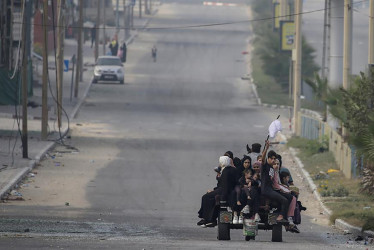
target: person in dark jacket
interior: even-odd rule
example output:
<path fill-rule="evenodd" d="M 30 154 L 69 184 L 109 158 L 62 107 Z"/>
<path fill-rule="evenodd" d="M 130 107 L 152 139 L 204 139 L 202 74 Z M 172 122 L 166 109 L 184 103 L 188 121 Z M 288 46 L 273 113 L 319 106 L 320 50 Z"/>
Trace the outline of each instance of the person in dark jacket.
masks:
<path fill-rule="evenodd" d="M 117 56 L 119 47 L 117 37 L 116 35 L 112 40 L 110 44 L 109 43 L 109 48 L 111 52 L 112 56 Z"/>
<path fill-rule="evenodd" d="M 219 162 L 221 169 L 221 175 L 220 175 L 217 187 L 214 191 L 209 192 L 202 197 L 201 207 L 198 213 L 201 220 L 196 224 L 203 227 L 213 227 L 217 225 L 218 210 L 216 206 L 216 196 L 218 196 L 221 201 L 227 201 L 228 196 L 235 187 L 237 183 L 237 172 L 235 168 L 231 166 L 231 159 L 227 156 L 222 156 L 219 158 Z"/>
<path fill-rule="evenodd" d="M 96 25 L 95 23 L 94 27 L 91 28 L 91 48 L 92 48 L 94 43 L 96 39 Z"/>
<path fill-rule="evenodd" d="M 263 152 L 262 156 L 261 179 L 261 194 L 266 197 L 273 201 L 277 202 L 281 207 L 280 213 L 276 220 L 277 222 L 282 223 L 288 223 L 288 220 L 286 220 L 289 207 L 289 201 L 283 196 L 274 190 L 272 184 L 273 184 L 272 179 L 274 176 L 274 170 L 273 166 L 277 157 L 277 153 L 271 150 L 267 155 L 267 159 L 266 159 L 266 154 L 270 144 L 269 141 L 266 141 L 265 149 Z"/>
<path fill-rule="evenodd" d="M 240 159 L 241 158 L 235 157 L 234 156 L 233 162 L 234 166 L 237 170 L 238 176 L 239 174 L 238 178 L 240 178 L 241 177 L 244 170 L 243 164 L 242 163 Z"/>

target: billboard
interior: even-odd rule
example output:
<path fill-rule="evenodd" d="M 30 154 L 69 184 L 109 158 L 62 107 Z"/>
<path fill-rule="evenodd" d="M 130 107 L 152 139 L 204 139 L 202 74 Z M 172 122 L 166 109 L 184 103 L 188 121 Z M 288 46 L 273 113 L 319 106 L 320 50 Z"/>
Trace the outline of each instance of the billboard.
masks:
<path fill-rule="evenodd" d="M 295 25 L 293 21 L 280 21 L 280 45 L 281 51 L 291 51 L 294 47 L 295 29 Z"/>

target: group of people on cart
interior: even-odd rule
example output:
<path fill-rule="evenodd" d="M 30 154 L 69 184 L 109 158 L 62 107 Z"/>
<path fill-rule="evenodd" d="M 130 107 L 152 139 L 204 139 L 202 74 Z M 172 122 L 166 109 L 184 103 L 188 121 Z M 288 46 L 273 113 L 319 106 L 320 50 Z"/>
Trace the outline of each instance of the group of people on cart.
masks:
<path fill-rule="evenodd" d="M 273 150 L 269 151 L 270 142 L 266 140 L 264 148 L 261 153 L 261 144 L 257 143 L 252 144 L 251 149 L 247 145 L 248 154 L 241 159 L 235 157 L 231 151 L 227 151 L 223 156 L 219 157 L 219 167 L 214 169 L 217 173 L 217 186 L 202 196 L 201 207 L 198 213 L 200 220 L 196 225 L 204 227 L 215 227 L 217 224 L 217 220 L 220 203 L 227 203 L 233 212 L 233 217 L 232 224 L 243 224 L 243 214 L 249 215 L 250 219 L 260 223 L 261 219 L 259 212 L 260 207 L 266 209 L 270 208 L 266 202 L 270 201 L 277 204 L 276 215 L 277 213 L 276 223 L 284 224 L 287 232 L 300 233 L 296 225 L 301 223 L 300 210 L 306 210 L 297 199 L 299 194 L 298 189 L 293 186 L 293 180 L 289 170 L 282 166 L 282 157 Z"/>

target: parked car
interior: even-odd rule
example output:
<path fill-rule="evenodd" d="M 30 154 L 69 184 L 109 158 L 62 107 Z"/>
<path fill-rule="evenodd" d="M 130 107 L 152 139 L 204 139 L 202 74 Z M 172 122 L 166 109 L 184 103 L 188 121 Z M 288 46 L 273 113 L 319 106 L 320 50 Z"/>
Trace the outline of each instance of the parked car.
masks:
<path fill-rule="evenodd" d="M 119 82 L 120 84 L 124 84 L 124 68 L 122 63 L 119 57 L 115 56 L 100 56 L 97 60 L 94 68 L 94 72 L 93 76 L 92 83 L 105 82 Z"/>

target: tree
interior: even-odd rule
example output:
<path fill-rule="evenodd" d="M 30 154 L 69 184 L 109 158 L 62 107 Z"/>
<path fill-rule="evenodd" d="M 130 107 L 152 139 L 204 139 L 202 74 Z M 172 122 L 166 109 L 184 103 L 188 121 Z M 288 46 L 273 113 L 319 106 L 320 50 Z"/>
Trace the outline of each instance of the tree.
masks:
<path fill-rule="evenodd" d="M 367 131 L 368 125 L 370 121 L 370 117 L 374 115 L 373 109 L 374 97 L 374 81 L 366 76 L 361 72 L 359 76 L 354 80 L 354 83 L 351 88 L 347 90 L 341 89 L 344 101 L 343 106 L 346 113 L 346 118 L 342 121 L 349 132 L 351 137 L 359 136 L 362 133 Z"/>
<path fill-rule="evenodd" d="M 374 195 L 374 109 L 374 81 L 373 72 L 370 73 L 371 77 L 366 76 L 362 71 L 359 76 L 356 77 L 351 87 L 347 90 L 341 88 L 330 93 L 328 96 L 326 104 L 330 106 L 330 112 L 341 121 L 343 125 L 348 131 L 347 136 L 348 142 L 356 148 L 356 159 L 363 159 L 362 186 L 361 190 Z"/>
<path fill-rule="evenodd" d="M 353 138 L 351 141 L 357 150 L 356 156 L 363 156 L 364 162 L 364 167 L 362 172 L 361 191 L 371 194 L 374 194 L 374 118 L 370 116 L 369 121 L 367 128 L 362 130 L 360 134 Z"/>
<path fill-rule="evenodd" d="M 306 83 L 312 88 L 316 98 L 319 102 L 320 106 L 322 102 L 322 104 L 324 112 L 323 116 L 323 120 L 326 121 L 327 117 L 327 106 L 329 90 L 328 86 L 328 82 L 327 78 L 321 78 L 316 72 L 314 75 L 314 80 L 308 79 L 306 79 Z"/>

